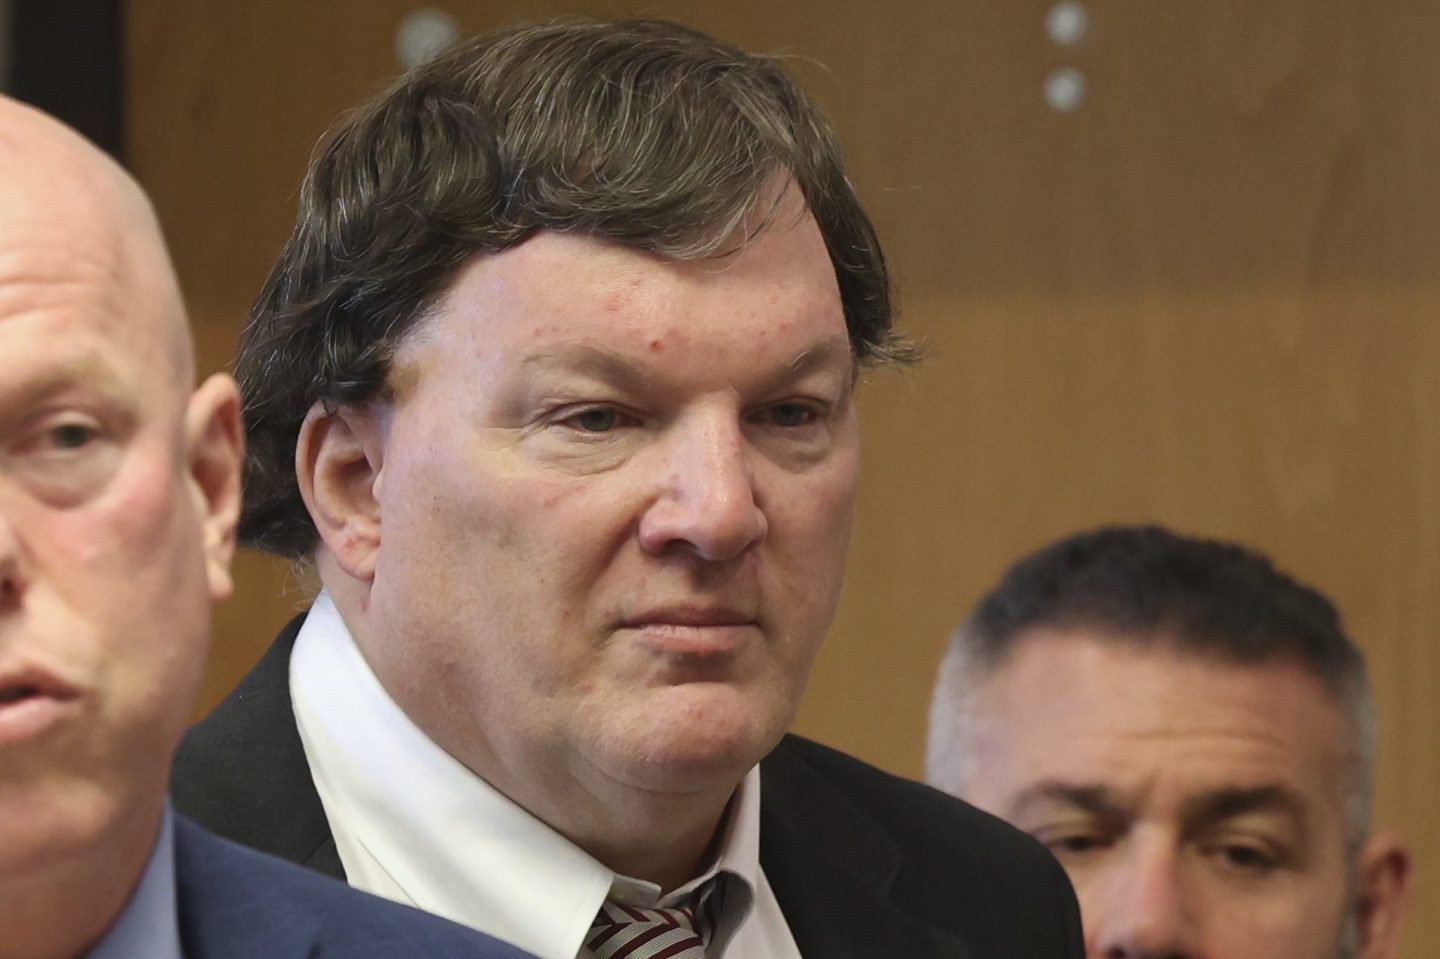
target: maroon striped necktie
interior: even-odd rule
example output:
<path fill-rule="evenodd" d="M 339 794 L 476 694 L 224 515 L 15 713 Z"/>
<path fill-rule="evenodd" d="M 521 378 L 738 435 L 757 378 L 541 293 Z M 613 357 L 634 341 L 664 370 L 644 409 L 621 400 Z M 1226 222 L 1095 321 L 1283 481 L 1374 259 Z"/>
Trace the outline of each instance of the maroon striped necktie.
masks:
<path fill-rule="evenodd" d="M 585 944 L 596 959 L 705 959 L 708 921 L 707 901 L 714 886 L 713 880 L 697 891 L 685 906 L 669 908 L 642 908 L 625 905 L 608 900 L 603 904 L 590 930 Z M 697 924 L 697 907 L 702 916 Z"/>

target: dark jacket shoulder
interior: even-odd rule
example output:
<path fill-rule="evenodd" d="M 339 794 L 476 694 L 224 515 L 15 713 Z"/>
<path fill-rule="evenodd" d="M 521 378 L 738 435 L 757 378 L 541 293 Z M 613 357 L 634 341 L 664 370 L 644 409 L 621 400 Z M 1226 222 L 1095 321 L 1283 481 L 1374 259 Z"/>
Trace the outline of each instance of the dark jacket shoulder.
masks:
<path fill-rule="evenodd" d="M 289 660 L 303 621 L 303 614 L 290 622 L 237 687 L 208 715 L 185 734 L 172 766 L 172 800 L 176 810 L 225 838 L 336 877 L 343 875 L 324 811 L 310 775 L 289 692 Z"/>
<path fill-rule="evenodd" d="M 780 902 L 803 902 L 817 867 L 830 873 L 832 885 L 853 884 L 856 907 L 867 893 L 882 899 L 921 927 L 949 932 L 975 957 L 1082 957 L 1079 911 L 1069 880 L 1051 854 L 1031 837 L 993 816 L 928 786 L 894 776 L 847 755 L 799 737 L 787 736 L 762 764 L 762 863 Z M 808 917 L 797 917 L 801 926 L 809 925 Z M 834 916 L 834 902 L 825 907 Z"/>

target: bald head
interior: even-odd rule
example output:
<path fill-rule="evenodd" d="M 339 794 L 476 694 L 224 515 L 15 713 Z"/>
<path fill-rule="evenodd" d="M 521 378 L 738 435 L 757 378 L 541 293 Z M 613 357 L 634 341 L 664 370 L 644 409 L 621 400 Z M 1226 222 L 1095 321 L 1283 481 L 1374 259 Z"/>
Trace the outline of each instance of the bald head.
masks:
<path fill-rule="evenodd" d="M 62 124 L 13 101 L 0 98 L 0 728 L 0 833 L 0 954 L 42 956 L 84 954 L 114 920 L 142 872 L 161 823 L 171 757 L 185 726 L 203 667 L 211 604 L 231 589 L 228 570 L 239 506 L 240 433 L 237 391 L 228 376 L 213 377 L 194 392 L 190 342 L 177 285 L 152 209 L 136 184 L 112 161 Z"/>
<path fill-rule="evenodd" d="M 151 356 L 152 373 L 170 372 L 176 386 L 188 387 L 193 377 L 192 347 L 175 276 L 152 207 L 139 186 L 116 162 L 74 131 L 49 116 L 11 98 L 0 96 L 0 298 L 0 315 L 6 315 L 15 296 L 35 299 L 25 307 L 41 308 L 78 282 L 88 287 L 89 322 L 124 325 L 125 337 Z"/>

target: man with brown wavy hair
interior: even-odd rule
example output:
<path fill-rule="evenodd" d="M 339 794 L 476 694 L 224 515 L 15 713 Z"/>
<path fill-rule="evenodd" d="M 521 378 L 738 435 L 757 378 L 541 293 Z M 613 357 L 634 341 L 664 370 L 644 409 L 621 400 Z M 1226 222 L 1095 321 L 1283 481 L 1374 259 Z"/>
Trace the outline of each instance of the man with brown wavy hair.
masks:
<path fill-rule="evenodd" d="M 258 546 L 314 563 L 324 590 L 231 699 L 191 735 L 178 769 L 181 805 L 227 834 L 497 934 L 545 958 L 568 959 L 667 927 L 665 943 L 687 956 L 1078 956 L 1078 917 L 1062 873 L 1032 841 L 952 799 L 785 734 L 838 599 L 858 473 L 857 373 L 911 353 L 892 329 L 889 284 L 880 246 L 847 178 L 829 126 L 773 59 L 749 55 L 675 23 L 569 22 L 488 33 L 417 69 L 347 118 L 321 144 L 302 188 L 297 226 L 253 311 L 238 363 L 252 451 L 243 535 Z"/>

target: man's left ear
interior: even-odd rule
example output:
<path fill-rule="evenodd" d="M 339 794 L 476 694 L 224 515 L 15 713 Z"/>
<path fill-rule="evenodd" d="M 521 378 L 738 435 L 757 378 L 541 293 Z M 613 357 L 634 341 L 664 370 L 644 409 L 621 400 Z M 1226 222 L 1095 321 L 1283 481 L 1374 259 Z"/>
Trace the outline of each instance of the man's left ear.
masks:
<path fill-rule="evenodd" d="M 1356 863 L 1355 898 L 1359 959 L 1392 959 L 1399 951 L 1401 926 L 1409 905 L 1412 864 L 1410 853 L 1394 834 L 1380 833 L 1371 837 L 1363 847 Z"/>
<path fill-rule="evenodd" d="M 242 500 L 242 475 L 244 443 L 239 393 L 234 380 L 227 375 L 217 374 L 207 379 L 192 395 L 187 405 L 185 426 L 188 452 L 188 472 L 202 529 L 207 576 L 212 600 L 217 602 L 229 597 L 233 589 L 230 566 L 235 547 Z"/>

